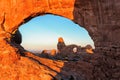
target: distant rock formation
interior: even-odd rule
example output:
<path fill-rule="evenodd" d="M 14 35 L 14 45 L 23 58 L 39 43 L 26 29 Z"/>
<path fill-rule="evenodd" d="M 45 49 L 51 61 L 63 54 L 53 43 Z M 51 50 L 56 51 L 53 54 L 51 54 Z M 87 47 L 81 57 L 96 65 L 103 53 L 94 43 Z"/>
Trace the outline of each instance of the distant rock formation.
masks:
<path fill-rule="evenodd" d="M 78 52 L 80 53 L 85 52 L 93 54 L 91 53 L 93 53 L 93 49 L 91 45 L 89 45 L 89 44 L 84 47 L 79 46 L 74 44 L 72 45 L 65 45 L 65 43 L 62 37 L 58 38 L 57 48 L 59 52 L 57 53 L 65 53 L 63 54 L 70 53 L 78 53 Z"/>
<path fill-rule="evenodd" d="M 64 53 L 62 54 L 67 54 L 74 53 L 73 49 L 76 48 L 77 49 L 77 53 L 78 52 L 80 48 L 76 45 L 74 44 L 70 45 L 68 45 L 61 50 L 61 54 Z"/>
<path fill-rule="evenodd" d="M 89 45 L 89 44 L 84 47 L 79 46 L 74 44 L 64 46 L 66 45 L 62 42 L 65 42 L 62 40 L 64 39 L 60 37 L 58 40 L 60 47 L 59 45 L 59 50 L 58 54 L 56 54 L 55 58 L 60 59 L 73 60 L 83 60 L 87 61 L 92 57 L 88 54 L 93 54 L 93 50 L 91 45 Z M 58 48 L 58 45 L 57 46 Z"/>
<path fill-rule="evenodd" d="M 85 48 L 86 48 L 86 52 L 90 54 L 93 54 L 93 52 L 94 54 L 93 49 L 91 45 L 86 45 Z"/>
<path fill-rule="evenodd" d="M 92 57 L 90 55 L 94 53 L 90 53 L 91 50 L 92 52 L 92 48 L 91 45 L 87 45 L 86 47 L 82 47 L 74 44 L 70 45 L 67 45 L 62 48 L 60 52 L 57 52 L 56 49 L 48 50 L 43 50 L 41 54 L 39 56 L 52 59 L 69 60 L 67 61 L 72 60 L 77 60 L 90 61 L 88 60 Z M 89 52 L 86 51 L 87 49 Z"/>
<path fill-rule="evenodd" d="M 73 50 L 74 53 L 77 53 L 77 49 L 78 51 L 77 47 L 74 47 Z"/>
<path fill-rule="evenodd" d="M 50 53 L 51 56 L 55 56 L 57 52 L 56 53 L 56 49 L 52 49 Z"/>
<path fill-rule="evenodd" d="M 57 49 L 58 49 L 58 53 L 61 53 L 61 51 L 65 46 L 66 48 L 66 46 L 62 37 L 60 37 L 59 39 L 58 37 Z"/>
<path fill-rule="evenodd" d="M 39 55 L 40 57 L 44 57 L 49 58 L 49 54 L 47 50 L 43 50 Z"/>
<path fill-rule="evenodd" d="M 53 50 L 44 50 L 37 56 L 48 58 L 54 58 L 52 57 L 56 56 L 57 52 L 56 49 L 51 49 Z"/>

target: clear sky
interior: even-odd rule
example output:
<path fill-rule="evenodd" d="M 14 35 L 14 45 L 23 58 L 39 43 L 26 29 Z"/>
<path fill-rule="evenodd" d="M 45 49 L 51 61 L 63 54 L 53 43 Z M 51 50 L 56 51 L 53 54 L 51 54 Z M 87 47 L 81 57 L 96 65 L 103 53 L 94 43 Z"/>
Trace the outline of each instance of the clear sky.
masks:
<path fill-rule="evenodd" d="M 92 40 L 88 34 L 88 32 L 83 28 L 76 24 L 72 21 L 66 18 L 58 16 L 47 14 L 48 15 L 44 15 L 36 17 L 32 19 L 28 22 L 20 26 L 19 29 L 22 35 L 22 45 L 25 49 L 30 50 L 39 50 L 48 49 L 46 50 L 52 49 L 56 49 L 57 47 L 57 42 L 59 37 L 63 37 L 64 41 L 65 41 L 66 45 L 74 44 L 82 46 L 84 46 L 88 44 L 91 44 L 94 48 L 94 44 Z"/>

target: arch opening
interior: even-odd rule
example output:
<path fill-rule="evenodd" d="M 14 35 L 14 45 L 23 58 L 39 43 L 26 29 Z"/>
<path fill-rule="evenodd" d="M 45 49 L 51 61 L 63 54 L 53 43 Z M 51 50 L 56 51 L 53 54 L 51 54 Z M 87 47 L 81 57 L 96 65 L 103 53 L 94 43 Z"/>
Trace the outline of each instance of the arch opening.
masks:
<path fill-rule="evenodd" d="M 36 52 L 40 52 L 44 50 L 49 50 L 56 49 L 57 51 L 57 41 L 59 37 L 62 37 L 63 38 L 65 43 L 67 44 L 65 45 L 69 45 L 74 44 L 79 46 L 84 47 L 88 44 L 90 44 L 94 49 L 95 47 L 94 48 L 94 43 L 93 41 L 86 30 L 80 26 L 76 24 L 72 21 L 66 18 L 55 15 L 49 14 L 45 14 L 47 15 L 38 16 L 32 19 L 26 23 L 20 26 L 19 28 L 20 32 L 22 35 L 22 44 L 21 44 L 26 50 L 36 53 Z"/>

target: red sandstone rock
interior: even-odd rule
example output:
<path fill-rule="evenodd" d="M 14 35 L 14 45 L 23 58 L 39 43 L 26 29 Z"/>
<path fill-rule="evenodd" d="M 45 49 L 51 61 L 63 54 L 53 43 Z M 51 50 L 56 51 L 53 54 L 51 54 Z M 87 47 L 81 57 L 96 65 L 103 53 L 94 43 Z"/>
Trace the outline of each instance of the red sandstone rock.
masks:
<path fill-rule="evenodd" d="M 57 49 L 58 49 L 58 53 L 61 53 L 62 49 L 64 49 L 66 46 L 62 37 L 60 37 L 59 39 L 58 37 Z"/>
<path fill-rule="evenodd" d="M 23 0 L 1 0 L 0 3 L 0 80 L 11 80 L 9 79 L 16 80 L 40 80 L 65 79 L 69 79 L 73 78 L 76 80 L 119 80 L 120 78 L 120 69 L 119 65 L 120 57 L 120 16 L 120 1 L 118 0 Z M 40 15 L 44 14 L 49 13 L 62 16 L 68 18 L 72 20 L 76 23 L 82 26 L 87 30 L 94 42 L 96 47 L 95 52 L 98 54 L 94 54 L 92 59 L 91 59 L 89 63 L 84 61 L 75 62 L 61 61 L 55 61 L 38 57 L 33 55 L 30 53 L 24 54 L 27 56 L 22 56 L 18 54 L 23 53 L 24 49 L 23 51 L 20 45 L 16 45 L 10 42 L 11 35 L 19 26 L 20 25 L 26 22 L 31 19 L 31 18 Z"/>
<path fill-rule="evenodd" d="M 50 53 L 51 56 L 55 56 L 56 54 L 56 49 L 52 49 Z"/>

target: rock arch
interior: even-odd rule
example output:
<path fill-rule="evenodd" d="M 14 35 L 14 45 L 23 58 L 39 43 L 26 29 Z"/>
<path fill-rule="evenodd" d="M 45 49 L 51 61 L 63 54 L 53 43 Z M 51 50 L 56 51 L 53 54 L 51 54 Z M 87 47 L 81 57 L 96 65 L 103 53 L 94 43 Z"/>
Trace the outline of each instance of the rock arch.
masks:
<path fill-rule="evenodd" d="M 101 59 L 107 63 L 104 63 L 104 64 L 112 66 L 109 68 L 112 70 L 110 73 L 107 68 L 103 68 L 108 66 L 100 65 L 94 64 L 100 67 L 99 68 L 104 70 L 106 71 L 106 75 L 103 71 L 102 73 L 105 74 L 100 77 L 101 79 L 105 79 L 105 76 L 109 77 L 109 79 L 115 79 L 119 79 L 119 74 L 118 76 L 117 74 L 118 78 L 116 78 L 116 75 L 111 73 L 114 72 L 114 68 L 113 70 L 110 68 L 118 66 L 116 71 L 120 70 L 119 67 L 119 61 L 120 51 L 120 14 L 120 1 L 116 0 L 1 0 L 0 5 L 1 14 L 0 15 L 0 59 L 1 57 L 0 62 L 2 64 L 10 64 L 16 62 L 21 57 L 16 53 L 21 53 L 20 46 L 19 48 L 15 45 L 10 42 L 11 35 L 13 34 L 13 33 L 18 27 L 20 25 L 31 19 L 31 18 L 36 16 L 41 15 L 48 13 L 54 14 L 58 15 L 63 16 L 72 20 L 78 24 L 84 27 L 88 30 L 89 33 L 95 44 L 96 49 L 97 53 L 107 53 L 105 54 L 104 54 L 104 58 L 102 57 L 97 58 L 96 60 L 100 63 L 102 64 L 102 62 L 98 59 Z M 96 73 L 99 73 L 99 69 L 97 68 L 93 68 L 97 70 Z M 110 63 L 109 60 L 113 59 L 113 64 Z M 93 75 L 99 77 L 99 75 Z M 112 75 L 112 78 L 110 78 L 111 76 Z M 85 73 L 86 75 L 88 74 L 86 73 Z M 118 74 L 120 73 L 115 73 Z"/>
<path fill-rule="evenodd" d="M 117 7 L 119 3 L 120 2 L 114 1 L 112 1 L 108 3 L 107 0 L 103 1 L 98 1 L 90 0 L 92 1 L 86 0 L 87 1 L 81 0 L 71 0 L 67 1 L 61 0 L 62 1 L 56 0 L 38 0 L 32 1 L 34 0 L 24 1 L 20 0 L 20 1 L 15 0 L 9 1 L 2 0 L 0 4 L 1 4 L 0 9 L 1 9 L 0 20 L 0 31 L 1 39 L 3 36 L 1 35 L 4 35 L 4 38 L 9 38 L 13 31 L 15 31 L 18 27 L 20 25 L 26 22 L 31 19 L 31 18 L 36 16 L 41 15 L 48 13 L 54 14 L 58 15 L 63 16 L 72 20 L 78 24 L 82 26 L 86 29 L 87 29 L 90 35 L 95 43 L 96 48 L 101 47 L 108 47 L 109 44 L 114 45 L 117 43 L 119 44 L 120 43 L 119 34 L 119 21 L 118 23 L 119 15 L 119 8 Z M 109 27 L 109 28 L 107 27 L 108 25 Z M 117 40 L 114 39 L 117 38 Z M 111 4 L 114 3 L 116 4 Z M 103 13 L 101 12 L 104 11 Z M 104 28 L 104 32 L 103 30 Z M 117 36 L 116 34 L 117 32 Z"/>
<path fill-rule="evenodd" d="M 13 57 L 13 62 L 14 60 L 15 59 L 17 59 L 18 54 L 17 56 L 16 52 L 17 54 L 19 50 L 18 47 L 16 50 L 16 45 L 10 45 L 13 43 L 9 42 L 12 40 L 10 40 L 11 36 L 16 30 L 19 26 L 20 25 L 26 22 L 32 18 L 36 16 L 41 15 L 48 13 L 54 14 L 66 17 L 70 19 L 73 19 L 73 12 L 72 14 L 74 7 L 74 0 L 64 1 L 65 2 L 61 1 L 57 0 L 58 1 L 54 0 L 29 0 L 25 1 L 21 0 L 17 1 L 17 0 L 8 1 L 2 0 L 0 4 L 1 5 L 0 7 L 1 11 L 0 18 L 0 41 L 2 42 L 0 46 L 1 49 L 4 45 L 4 49 L 0 51 L 3 53 L 5 52 L 7 57 L 8 56 L 11 54 L 14 55 L 14 56 L 10 56 L 12 57 L 8 59 L 8 60 L 12 58 Z M 6 61 L 6 58 L 2 58 L 3 60 L 1 61 Z M 0 56 L 3 57 L 3 55 Z M 10 51 L 12 50 L 13 52 Z M 10 61 L 12 61 L 11 59 Z M 14 57 L 15 56 L 15 58 Z"/>

